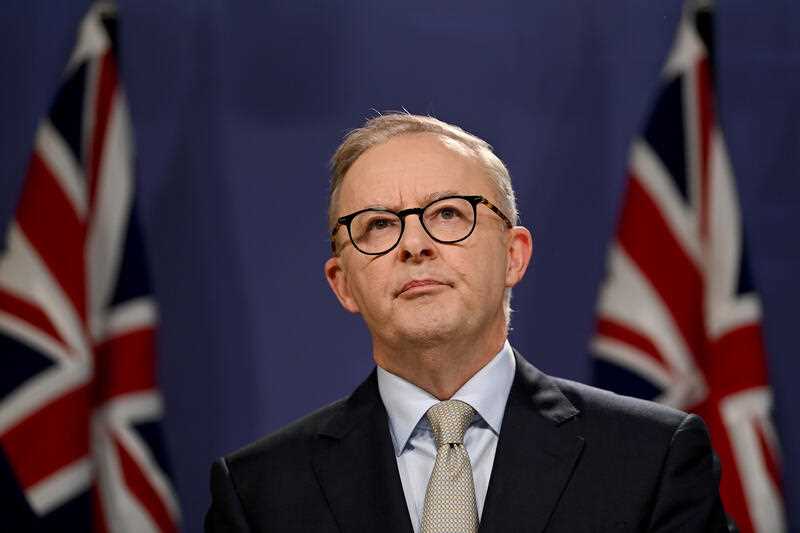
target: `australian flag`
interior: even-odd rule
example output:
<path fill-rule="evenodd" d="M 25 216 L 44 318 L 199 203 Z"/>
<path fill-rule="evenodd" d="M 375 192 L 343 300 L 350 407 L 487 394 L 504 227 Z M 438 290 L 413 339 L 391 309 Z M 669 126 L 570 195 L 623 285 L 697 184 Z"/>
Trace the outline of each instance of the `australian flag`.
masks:
<path fill-rule="evenodd" d="M 735 182 L 717 116 L 713 76 L 712 13 L 690 1 L 685 7 L 652 109 L 631 147 L 624 196 L 617 230 L 607 256 L 607 275 L 599 294 L 595 335 L 591 342 L 597 386 L 657 401 L 702 415 L 709 427 L 713 445 L 723 467 L 721 493 L 726 510 L 742 532 L 778 533 L 786 529 L 780 482 L 779 441 L 771 418 L 772 400 L 762 336 L 760 303 L 750 268 Z"/>
<path fill-rule="evenodd" d="M 179 508 L 167 470 L 159 423 L 162 415 L 162 399 L 156 385 L 155 327 L 158 312 L 152 296 L 134 197 L 131 133 L 126 99 L 118 78 L 115 11 L 108 3 L 94 4 L 80 24 L 77 42 L 47 116 L 40 121 L 14 220 L 9 225 L 0 262 L 0 486 L 4 531 L 172 532 L 179 528 Z"/>

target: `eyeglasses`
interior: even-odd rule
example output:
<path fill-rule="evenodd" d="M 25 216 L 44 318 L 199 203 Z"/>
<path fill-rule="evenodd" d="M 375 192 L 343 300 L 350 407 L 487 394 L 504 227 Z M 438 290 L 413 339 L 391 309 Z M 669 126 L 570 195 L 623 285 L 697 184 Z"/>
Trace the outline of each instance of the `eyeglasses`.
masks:
<path fill-rule="evenodd" d="M 400 241 L 404 231 L 406 216 L 417 215 L 425 231 L 434 241 L 445 244 L 453 244 L 467 239 L 473 233 L 477 219 L 477 204 L 483 204 L 500 217 L 508 227 L 512 227 L 511 221 L 495 206 L 484 197 L 477 195 L 449 196 L 434 201 L 422 208 L 411 208 L 396 212 L 383 208 L 367 208 L 339 218 L 331 233 L 331 246 L 335 256 L 336 246 L 335 236 L 341 226 L 346 226 L 352 244 L 359 252 L 369 255 L 379 255 L 387 253 L 396 247 Z"/>

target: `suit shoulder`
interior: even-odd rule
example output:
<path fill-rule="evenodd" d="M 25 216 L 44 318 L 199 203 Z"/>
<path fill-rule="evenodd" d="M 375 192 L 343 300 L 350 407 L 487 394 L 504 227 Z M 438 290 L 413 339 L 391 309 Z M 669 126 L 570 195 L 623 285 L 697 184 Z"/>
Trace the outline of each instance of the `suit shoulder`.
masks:
<path fill-rule="evenodd" d="M 277 459 L 295 454 L 301 449 L 305 449 L 308 444 L 335 415 L 340 412 L 348 398 L 342 398 L 298 419 L 279 429 L 225 456 L 225 460 L 228 465 L 240 467 L 270 457 Z"/>
<path fill-rule="evenodd" d="M 690 415 L 677 409 L 650 401 L 635 398 L 618 394 L 602 389 L 573 381 L 560 378 L 552 378 L 562 392 L 580 412 L 580 417 L 590 424 L 595 421 L 606 425 L 610 423 L 623 427 L 630 426 L 645 430 L 648 428 L 673 433 Z"/>

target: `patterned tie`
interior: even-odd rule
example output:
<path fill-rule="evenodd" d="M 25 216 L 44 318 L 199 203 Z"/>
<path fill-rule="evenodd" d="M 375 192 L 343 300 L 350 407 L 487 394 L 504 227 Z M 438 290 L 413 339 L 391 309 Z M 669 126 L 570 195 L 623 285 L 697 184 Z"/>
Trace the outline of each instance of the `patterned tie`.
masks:
<path fill-rule="evenodd" d="M 430 408 L 426 415 L 433 431 L 437 448 L 437 453 L 433 470 L 427 487 L 422 520 L 421 533 L 475 533 L 478 529 L 477 509 L 471 463 L 463 442 L 464 433 L 471 422 L 475 412 L 471 406 L 458 400 L 448 400 L 437 404 Z"/>

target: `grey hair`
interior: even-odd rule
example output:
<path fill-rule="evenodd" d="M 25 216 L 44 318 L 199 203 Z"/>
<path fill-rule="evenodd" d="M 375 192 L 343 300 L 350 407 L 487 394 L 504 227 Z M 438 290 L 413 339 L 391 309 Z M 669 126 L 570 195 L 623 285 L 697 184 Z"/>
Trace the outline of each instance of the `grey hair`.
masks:
<path fill-rule="evenodd" d="M 449 124 L 429 116 L 422 116 L 405 113 L 391 113 L 370 118 L 362 127 L 349 131 L 329 161 L 331 174 L 328 207 L 328 226 L 332 229 L 336 222 L 337 215 L 335 211 L 338 192 L 347 172 L 357 159 L 369 149 L 399 135 L 421 133 L 434 133 L 458 141 L 475 154 L 483 165 L 490 180 L 498 195 L 498 206 L 516 226 L 518 219 L 515 195 L 511 182 L 509 171 L 487 142 L 457 126 Z"/>

